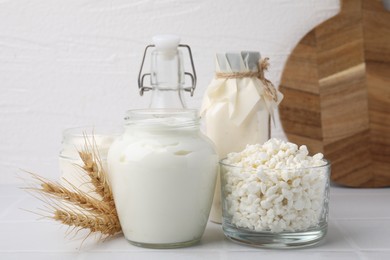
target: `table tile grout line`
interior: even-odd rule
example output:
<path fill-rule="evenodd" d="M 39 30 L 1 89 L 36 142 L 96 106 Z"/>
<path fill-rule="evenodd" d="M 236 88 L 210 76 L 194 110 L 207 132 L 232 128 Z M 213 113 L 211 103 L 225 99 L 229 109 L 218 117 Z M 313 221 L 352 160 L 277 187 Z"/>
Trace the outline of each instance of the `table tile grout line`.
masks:
<path fill-rule="evenodd" d="M 4 209 L 0 215 L 0 223 L 4 222 L 3 221 L 3 218 L 9 213 L 11 208 L 18 204 L 26 198 L 24 197 L 19 197 L 17 200 L 12 203 L 5 209 Z"/>
<path fill-rule="evenodd" d="M 332 220 L 339 220 L 344 221 L 348 220 L 353 221 L 364 221 L 364 220 L 368 221 L 379 220 L 377 221 L 389 220 L 390 222 L 390 217 L 357 217 L 350 216 L 346 217 L 331 217 Z"/>
<path fill-rule="evenodd" d="M 344 195 L 365 193 L 370 194 L 381 194 L 389 192 L 390 194 L 390 187 L 382 188 L 360 188 L 336 187 L 332 187 L 331 185 L 330 190 L 330 192 L 334 194 L 337 194 Z"/>
<path fill-rule="evenodd" d="M 351 239 L 350 238 L 348 235 L 342 227 L 338 222 L 339 221 L 333 221 L 334 224 L 342 234 L 343 235 L 345 239 L 352 248 L 353 249 L 355 250 L 353 251 L 359 251 L 360 249 L 360 247 Z"/>
<path fill-rule="evenodd" d="M 331 196 L 381 196 L 388 195 L 390 198 L 390 190 L 389 188 L 389 192 L 373 193 L 362 192 L 354 193 L 337 193 L 331 192 Z"/>
<path fill-rule="evenodd" d="M 365 252 L 363 251 L 371 252 L 375 252 L 379 251 L 390 252 L 390 247 L 388 248 L 383 248 L 377 249 L 379 248 L 371 249 L 358 247 L 360 246 L 354 242 L 350 237 L 345 230 L 340 224 L 338 221 L 333 221 L 333 222 L 337 227 L 343 235 L 347 241 L 354 250 L 356 252 Z M 364 219 L 367 220 L 371 220 L 369 219 Z M 353 218 L 352 220 L 354 220 Z M 363 259 L 365 259 L 364 257 Z"/>

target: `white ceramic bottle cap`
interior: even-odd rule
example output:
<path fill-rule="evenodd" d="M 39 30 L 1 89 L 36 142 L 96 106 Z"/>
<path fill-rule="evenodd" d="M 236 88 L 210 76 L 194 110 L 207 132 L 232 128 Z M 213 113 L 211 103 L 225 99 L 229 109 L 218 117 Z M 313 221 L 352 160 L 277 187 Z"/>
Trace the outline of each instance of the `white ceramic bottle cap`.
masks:
<path fill-rule="evenodd" d="M 173 51 L 177 49 L 180 42 L 180 37 L 179 37 L 176 35 L 171 35 L 165 34 L 167 35 L 157 35 L 153 37 L 153 42 L 155 46 L 158 51 Z"/>

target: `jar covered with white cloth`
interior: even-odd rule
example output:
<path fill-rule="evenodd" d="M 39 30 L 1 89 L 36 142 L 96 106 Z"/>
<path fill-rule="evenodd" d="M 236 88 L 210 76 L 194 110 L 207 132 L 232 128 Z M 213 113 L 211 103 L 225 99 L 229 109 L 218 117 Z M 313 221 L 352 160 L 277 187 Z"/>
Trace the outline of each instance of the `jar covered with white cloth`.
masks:
<path fill-rule="evenodd" d="M 259 52 L 240 52 L 238 53 L 224 53 L 216 55 L 216 75 L 208 87 L 205 94 L 200 112 L 205 125 L 205 133 L 215 144 L 220 159 L 224 158 L 229 152 L 237 152 L 243 150 L 247 144 L 264 143 L 270 138 L 270 121 L 274 110 L 283 98 L 282 94 L 276 90 L 272 83 L 266 79 L 264 73 L 267 69 L 269 65 L 268 58 L 262 59 Z M 222 211 L 221 207 L 220 184 L 218 179 L 214 196 L 213 205 L 210 216 L 211 221 L 221 224 L 221 219 Z"/>

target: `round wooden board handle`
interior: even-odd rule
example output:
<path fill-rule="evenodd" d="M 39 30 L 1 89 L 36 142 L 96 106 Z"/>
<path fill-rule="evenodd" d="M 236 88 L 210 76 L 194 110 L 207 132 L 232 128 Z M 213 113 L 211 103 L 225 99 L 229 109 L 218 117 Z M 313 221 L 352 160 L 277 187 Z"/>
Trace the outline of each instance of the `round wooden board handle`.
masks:
<path fill-rule="evenodd" d="M 297 45 L 286 63 L 279 89 L 285 96 L 279 110 L 281 122 L 288 139 L 298 144 L 306 144 L 312 153 L 321 152 L 332 162 L 332 182 L 351 187 L 381 187 L 390 186 L 390 12 L 384 9 L 380 0 L 366 0 L 350 1 L 344 0 L 339 14 L 310 31 Z"/>

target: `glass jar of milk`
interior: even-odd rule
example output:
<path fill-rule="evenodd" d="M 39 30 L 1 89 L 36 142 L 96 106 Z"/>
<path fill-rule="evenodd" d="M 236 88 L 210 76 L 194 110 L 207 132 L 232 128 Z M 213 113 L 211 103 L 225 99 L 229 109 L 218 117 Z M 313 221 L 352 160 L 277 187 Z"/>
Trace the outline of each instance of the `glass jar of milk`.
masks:
<path fill-rule="evenodd" d="M 155 248 L 169 248 L 189 246 L 199 241 L 205 229 L 210 211 L 218 168 L 218 157 L 212 143 L 199 130 L 199 119 L 197 110 L 182 109 L 149 109 L 147 110 L 130 110 L 127 114 L 124 134 L 113 143 L 108 154 L 108 161 L 109 177 L 113 192 L 114 198 L 122 229 L 127 240 L 134 245 Z"/>

